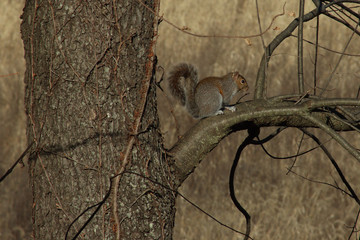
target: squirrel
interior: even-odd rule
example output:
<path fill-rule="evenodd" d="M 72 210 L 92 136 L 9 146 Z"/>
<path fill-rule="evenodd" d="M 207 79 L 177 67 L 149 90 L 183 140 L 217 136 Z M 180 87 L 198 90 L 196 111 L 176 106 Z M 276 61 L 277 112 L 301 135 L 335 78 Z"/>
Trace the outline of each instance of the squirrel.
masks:
<path fill-rule="evenodd" d="M 232 112 L 236 110 L 235 107 L 227 107 L 227 106 L 234 95 L 241 90 L 248 91 L 248 85 L 244 77 L 237 72 L 231 72 L 221 77 L 209 77 L 205 78 L 200 81 L 198 79 L 198 74 L 197 70 L 192 64 L 182 63 L 175 66 L 170 73 L 168 77 L 169 86 L 171 94 L 176 98 L 180 100 L 182 105 L 186 107 L 189 113 L 195 118 L 202 118 L 216 115 L 223 114 L 222 108 L 230 109 Z"/>

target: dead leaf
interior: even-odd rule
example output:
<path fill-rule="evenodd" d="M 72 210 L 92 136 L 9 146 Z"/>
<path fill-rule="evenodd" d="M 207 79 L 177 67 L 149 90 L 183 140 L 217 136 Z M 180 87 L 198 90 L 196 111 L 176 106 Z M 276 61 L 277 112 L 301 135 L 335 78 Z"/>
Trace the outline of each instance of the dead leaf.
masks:
<path fill-rule="evenodd" d="M 244 39 L 247 45 L 250 46 L 252 45 L 252 43 L 250 39 L 246 38 Z"/>
<path fill-rule="evenodd" d="M 287 16 L 296 17 L 295 12 L 293 11 L 289 11 L 288 14 L 289 15 Z"/>

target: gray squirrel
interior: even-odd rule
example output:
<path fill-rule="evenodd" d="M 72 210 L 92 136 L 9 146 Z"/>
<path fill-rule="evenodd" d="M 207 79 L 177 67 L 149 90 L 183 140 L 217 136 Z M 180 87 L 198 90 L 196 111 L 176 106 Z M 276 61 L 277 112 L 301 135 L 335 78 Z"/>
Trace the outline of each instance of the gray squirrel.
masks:
<path fill-rule="evenodd" d="M 224 107 L 232 111 L 235 111 L 235 107 L 227 107 L 227 106 L 234 95 L 241 90 L 248 90 L 248 85 L 244 77 L 237 72 L 231 72 L 221 77 L 206 77 L 199 82 L 197 70 L 192 64 L 182 63 L 175 66 L 170 73 L 168 77 L 169 86 L 171 94 L 176 98 L 181 101 L 181 104 L 186 107 L 189 113 L 195 118 L 202 118 L 216 115 L 223 114 L 222 110 Z"/>

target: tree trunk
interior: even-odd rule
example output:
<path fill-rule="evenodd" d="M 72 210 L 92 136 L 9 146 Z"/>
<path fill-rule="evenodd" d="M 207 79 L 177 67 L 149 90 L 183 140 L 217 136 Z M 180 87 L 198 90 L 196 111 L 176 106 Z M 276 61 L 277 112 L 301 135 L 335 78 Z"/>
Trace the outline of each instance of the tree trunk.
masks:
<path fill-rule="evenodd" d="M 33 234 L 35 239 L 64 239 L 69 227 L 68 239 L 72 239 L 94 212 L 97 206 L 90 209 L 76 219 L 86 209 L 102 201 L 108 192 L 112 193 L 79 236 L 86 239 L 171 239 L 175 213 L 174 204 L 175 194 L 149 180 L 150 179 L 168 186 L 168 169 L 162 153 L 162 140 L 158 130 L 158 121 L 153 80 L 154 60 L 154 45 L 158 21 L 154 14 L 138 1 L 41 1 L 28 0 L 24 9 L 21 28 L 25 49 L 26 66 L 25 85 L 25 102 L 28 119 L 27 124 L 27 134 L 29 143 L 35 141 L 34 147 L 29 159 L 31 183 L 33 196 Z M 159 7 L 158 1 L 145 1 L 148 7 L 157 11 Z M 110 181 L 113 187 L 110 192 Z M 117 174 L 118 178 L 110 178 Z"/>

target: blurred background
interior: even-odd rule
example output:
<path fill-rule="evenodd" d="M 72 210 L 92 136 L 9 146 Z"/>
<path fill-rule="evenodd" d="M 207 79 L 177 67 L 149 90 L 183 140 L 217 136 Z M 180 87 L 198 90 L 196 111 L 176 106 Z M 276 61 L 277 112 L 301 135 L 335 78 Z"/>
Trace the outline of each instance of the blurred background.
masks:
<path fill-rule="evenodd" d="M 348 239 L 359 208 L 354 201 L 340 191 L 325 185 L 310 182 L 292 173 L 287 174 L 288 168 L 292 166 L 294 159 L 280 160 L 271 159 L 258 147 L 249 146 L 241 157 L 235 177 L 235 186 L 238 199 L 252 217 L 252 237 L 256 239 Z M 0 176 L 7 170 L 26 148 L 23 80 L 25 68 L 23 44 L 19 33 L 23 1 L 1 0 L 0 6 Z M 198 38 L 185 34 L 163 21 L 160 25 L 157 52 L 159 63 L 165 70 L 165 74 L 178 62 L 189 62 L 198 67 L 200 77 L 224 75 L 228 72 L 237 70 L 249 81 L 250 93 L 244 100 L 252 99 L 257 70 L 263 53 L 262 38 L 235 39 L 213 38 Z M 204 210 L 224 223 L 241 231 L 245 231 L 245 219 L 232 203 L 228 189 L 228 176 L 237 148 L 246 136 L 246 132 L 238 132 L 227 137 L 202 162 L 180 189 L 181 193 Z M 180 27 L 186 27 L 195 33 L 207 35 L 251 35 L 259 33 L 255 0 L 204 1 L 173 0 L 161 2 L 160 15 Z M 0 239 L 29 239 L 31 232 L 31 190 L 28 180 L 27 162 L 25 167 L 18 166 L 0 186 Z M 242 236 L 218 224 L 182 199 L 178 197 L 174 239 L 242 239 Z M 267 84 L 268 96 L 297 93 L 297 38 L 289 37 L 273 54 L 267 72 L 268 80 Z M 169 96 L 164 82 L 165 92 L 158 90 L 160 122 L 166 148 L 170 148 L 196 121 L 174 100 Z M 328 97 L 355 97 L 360 83 L 359 37 L 355 36 L 346 51 L 359 56 L 344 56 L 325 94 Z M 259 0 L 260 21 L 263 30 L 267 28 L 275 15 L 281 13 L 285 2 L 285 14 L 277 18 L 271 28 L 263 36 L 266 45 L 298 15 L 298 1 L 281 1 Z M 331 163 L 319 149 L 299 157 L 292 170 L 304 177 L 344 187 Z M 320 45 L 339 52 L 343 50 L 353 31 L 322 15 L 320 19 L 319 41 Z M 321 131 L 312 131 L 322 140 L 334 156 L 343 172 L 356 191 L 360 192 L 358 162 Z M 298 129 L 288 129 L 264 146 L 275 156 L 295 155 L 303 135 Z M 324 85 L 341 55 L 319 48 L 317 77 L 319 87 Z M 314 64 L 314 46 L 304 42 L 304 69 L 305 89 L 312 91 Z M 305 23 L 304 38 L 315 43 L 316 20 Z M 356 146 L 360 141 L 358 133 L 342 133 L 344 137 Z M 303 137 L 300 152 L 316 146 L 309 137 Z M 305 13 L 315 8 L 311 1 L 306 1 Z M 262 129 L 261 137 L 271 133 L 275 128 Z M 354 234 L 351 239 L 357 239 L 359 235 Z"/>
<path fill-rule="evenodd" d="M 24 110 L 24 79 L 25 65 L 23 44 L 20 33 L 20 17 L 25 1 L 2 0 L 0 3 L 0 175 L 2 176 L 10 167 L 27 147 L 25 124 L 26 118 Z M 29 239 L 31 231 L 31 207 L 32 201 L 31 190 L 28 179 L 28 168 L 18 165 L 14 170 L 0 185 L 0 239 Z"/>

